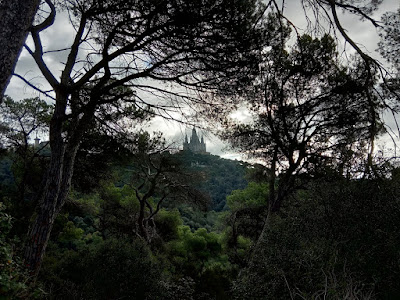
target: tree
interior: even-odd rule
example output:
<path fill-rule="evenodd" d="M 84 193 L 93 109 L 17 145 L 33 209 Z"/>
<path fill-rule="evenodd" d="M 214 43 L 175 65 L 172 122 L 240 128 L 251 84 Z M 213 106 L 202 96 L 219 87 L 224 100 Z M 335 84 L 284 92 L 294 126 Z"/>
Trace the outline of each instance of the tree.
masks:
<path fill-rule="evenodd" d="M 379 104 L 370 86 L 367 73 L 371 71 L 360 66 L 344 67 L 339 65 L 334 40 L 327 35 L 319 39 L 314 39 L 307 35 L 300 37 L 291 52 L 284 49 L 284 41 L 290 36 L 286 28 L 280 28 L 280 40 L 265 54 L 263 62 L 260 66 L 260 75 L 247 95 L 249 108 L 253 112 L 254 120 L 249 124 L 236 125 L 228 122 L 226 127 L 234 129 L 225 131 L 224 136 L 241 150 L 264 161 L 270 167 L 269 202 L 271 211 L 278 212 L 282 202 L 294 187 L 295 174 L 300 174 L 325 164 L 336 165 L 340 172 L 349 174 L 355 171 L 349 162 L 356 150 L 365 149 L 368 142 L 375 139 L 379 128 Z M 275 174 L 279 171 L 278 187 L 275 192 Z M 270 22 L 278 22 L 273 17 Z"/>
<path fill-rule="evenodd" d="M 264 53 L 264 59 L 260 66 L 260 74 L 250 89 L 243 93 L 253 117 L 250 123 L 238 124 L 227 121 L 223 135 L 232 145 L 253 157 L 263 161 L 269 168 L 269 195 L 267 212 L 263 226 L 249 262 L 257 265 L 258 254 L 262 252 L 272 217 L 280 214 L 282 205 L 295 190 L 304 185 L 304 179 L 322 175 L 326 167 L 333 168 L 343 176 L 370 176 L 373 172 L 372 163 L 373 143 L 381 128 L 379 116 L 380 106 L 370 79 L 371 69 L 358 65 L 346 67 L 339 64 L 334 40 L 326 35 L 320 39 L 302 35 L 290 51 L 285 50 L 285 42 L 290 35 L 286 27 L 279 24 L 279 20 L 272 16 L 270 20 L 272 28 L 277 28 L 276 39 Z M 357 155 L 362 155 L 362 165 L 352 164 Z M 226 111 L 227 116 L 232 112 Z"/>
<path fill-rule="evenodd" d="M 43 23 L 32 27 L 31 33 L 34 43 L 34 49 L 26 46 L 47 81 L 55 92 L 55 108 L 50 124 L 50 138 L 51 156 L 45 184 L 39 202 L 34 221 L 29 232 L 26 253 L 26 264 L 34 274 L 38 272 L 54 220 L 61 209 L 69 192 L 76 154 L 80 143 L 96 114 L 105 105 L 121 102 L 131 104 L 129 109 L 149 111 L 149 107 L 153 107 L 154 113 L 168 115 L 175 106 L 167 102 L 161 103 L 148 101 L 148 95 L 162 100 L 173 99 L 194 100 L 195 93 L 214 90 L 225 82 L 234 83 L 234 75 L 241 74 L 246 75 L 252 71 L 260 33 L 254 26 L 259 17 L 255 0 L 251 2 L 239 0 L 216 1 L 212 0 L 183 2 L 179 1 L 111 1 L 77 1 L 64 3 L 62 7 L 68 10 L 76 33 L 59 80 L 47 67 L 40 35 L 54 20 L 57 11 L 51 1 L 46 2 L 51 9 L 51 13 Z M 184 92 L 175 92 L 170 85 L 184 87 Z M 85 46 L 90 46 L 93 51 L 82 57 Z"/>
<path fill-rule="evenodd" d="M 226 221 L 228 228 L 228 234 L 229 238 L 228 242 L 231 248 L 235 251 L 234 259 L 237 259 L 239 263 L 243 263 L 243 261 L 238 254 L 240 238 L 246 237 L 256 241 L 262 229 L 265 218 L 268 195 L 268 184 L 264 183 L 249 182 L 248 186 L 242 190 L 234 190 L 227 198 L 227 203 L 230 209 L 230 213 L 226 216 Z"/>
<path fill-rule="evenodd" d="M 31 98 L 20 101 L 15 101 L 9 97 L 5 97 L 4 103 L 2 103 L 0 107 L 2 115 L 0 121 L 1 127 L 4 128 L 3 132 L 2 143 L 7 146 L 11 146 L 18 151 L 22 148 L 27 149 L 33 133 L 40 134 L 45 134 L 48 130 L 49 123 L 52 112 L 53 106 L 46 103 L 45 101 L 38 98 Z"/>
<path fill-rule="evenodd" d="M 0 103 L 2 102 L 4 93 L 10 80 L 19 56 L 28 34 L 41 1 L 39 0 L 2 0 L 0 3 L 0 28 L 3 28 L 0 32 L 0 43 L 2 46 L 0 50 Z"/>
<path fill-rule="evenodd" d="M 208 203 L 209 199 L 200 192 L 193 186 L 195 174 L 186 171 L 179 160 L 169 153 L 168 149 L 159 137 L 151 140 L 148 134 L 143 134 L 139 144 L 146 147 L 144 149 L 139 146 L 139 152 L 135 155 L 130 183 L 135 192 L 136 198 L 139 203 L 139 213 L 137 221 L 138 228 L 137 234 L 150 244 L 156 232 L 154 219 L 160 211 L 165 200 L 168 199 L 174 202 L 188 202 L 199 206 L 206 207 Z"/>
<path fill-rule="evenodd" d="M 383 15 L 382 20 L 384 26 L 380 32 L 381 41 L 379 43 L 379 51 L 384 58 L 391 64 L 391 71 L 385 79 L 382 87 L 388 104 L 397 108 L 397 104 L 400 99 L 400 61 L 399 57 L 400 53 L 400 8 L 395 12 L 389 12 Z M 396 119 L 394 117 L 397 127 L 398 127 Z"/>
<path fill-rule="evenodd" d="M 0 125 L 3 129 L 3 133 L 0 136 L 4 145 L 12 149 L 14 159 L 14 172 L 17 179 L 18 199 L 17 203 L 21 206 L 24 201 L 28 178 L 33 177 L 31 172 L 35 163 L 38 159 L 40 152 L 44 149 L 46 145 L 35 145 L 31 144 L 32 134 L 42 135 L 47 133 L 50 120 L 53 109 L 53 106 L 38 98 L 31 98 L 20 101 L 16 101 L 6 96 L 3 103 L 0 106 Z"/>
<path fill-rule="evenodd" d="M 384 26 L 381 31 L 380 36 L 381 36 L 381 40 L 379 44 L 379 50 L 383 57 L 387 59 L 399 72 L 400 68 L 400 60 L 399 56 L 400 50 L 400 8 L 398 8 L 396 12 L 390 12 L 383 15 L 382 20 Z"/>

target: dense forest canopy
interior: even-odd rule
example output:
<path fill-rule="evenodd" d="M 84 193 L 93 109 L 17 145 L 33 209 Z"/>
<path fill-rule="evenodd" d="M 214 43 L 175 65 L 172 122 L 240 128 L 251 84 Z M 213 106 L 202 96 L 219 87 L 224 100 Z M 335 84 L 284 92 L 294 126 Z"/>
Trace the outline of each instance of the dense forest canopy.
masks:
<path fill-rule="evenodd" d="M 169 0 L 77 0 L 11 1 L 0 1 L 0 24 L 4 23 L 0 41 L 5 47 L 0 52 L 0 91 L 5 91 L 26 37 L 25 51 L 30 55 L 46 85 L 35 85 L 26 75 L 14 74 L 25 85 L 35 90 L 41 96 L 19 100 L 2 95 L 0 111 L 0 298 L 9 299 L 369 299 L 396 299 L 400 297 L 400 227 L 399 163 L 396 154 L 379 152 L 376 143 L 381 136 L 389 136 L 395 148 L 400 134 L 386 122 L 385 116 L 390 112 L 396 121 L 399 108 L 399 55 L 400 7 L 384 13 L 381 20 L 374 18 L 383 1 L 345 0 L 299 1 L 308 24 L 303 32 L 285 12 L 286 1 L 211 0 L 191 1 Z M 195 153 L 189 149 L 173 149 L 160 132 L 150 133 L 145 130 L 155 117 L 188 125 L 209 128 L 236 151 L 258 162 L 254 164 L 223 159 L 205 152 Z M 376 60 L 356 42 L 341 21 L 341 11 L 379 30 L 381 38 L 378 50 L 386 62 Z M 45 36 L 60 15 L 68 16 L 68 47 L 56 50 Z M 351 59 L 345 59 L 338 45 L 342 38 L 352 49 Z M 56 71 L 52 64 L 53 57 L 64 57 L 57 62 L 61 69 Z M 243 120 L 234 116 L 244 111 L 248 116 Z"/>

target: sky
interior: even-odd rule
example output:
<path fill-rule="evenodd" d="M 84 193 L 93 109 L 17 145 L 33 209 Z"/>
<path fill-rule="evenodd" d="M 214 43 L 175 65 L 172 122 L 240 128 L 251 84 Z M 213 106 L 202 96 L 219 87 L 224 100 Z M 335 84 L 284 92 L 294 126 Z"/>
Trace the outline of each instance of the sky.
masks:
<path fill-rule="evenodd" d="M 352 39 L 360 45 L 369 55 L 382 61 L 382 59 L 376 51 L 379 38 L 378 32 L 373 25 L 367 22 L 361 22 L 355 15 L 341 13 L 339 17 L 344 27 Z M 41 34 L 45 51 L 67 48 L 71 45 L 73 37 L 73 31 L 69 24 L 69 20 L 66 14 L 58 13 L 55 24 Z M 167 141 L 182 144 L 185 134 L 190 135 L 192 127 L 166 121 L 160 118 L 155 118 L 147 128 L 148 131 L 162 131 Z M 41 75 L 33 60 L 27 51 L 23 50 L 18 61 L 15 73 L 19 74 L 42 89 L 47 90 L 49 87 Z M 228 146 L 209 132 L 198 129 L 199 134 L 204 136 L 208 151 L 216 155 L 220 155 L 226 158 L 241 158 L 238 154 L 231 150 L 227 150 Z M 38 96 L 45 100 L 45 97 L 39 94 L 18 78 L 13 77 L 5 93 L 16 100 Z M 307 26 L 299 0 L 285 0 L 285 14 L 302 32 Z M 45 61 L 53 72 L 59 74 L 63 67 L 62 62 L 65 61 L 65 52 L 53 52 L 45 56 Z M 373 17 L 379 20 L 381 15 L 385 12 L 390 11 L 395 11 L 399 6 L 398 0 L 383 0 L 379 10 L 375 12 Z M 394 122 L 392 117 L 388 115 L 384 117 L 389 125 L 393 126 Z M 345 48 L 349 54 L 353 52 L 348 44 Z M 27 44 L 29 45 L 33 44 L 28 37 Z M 239 113 L 237 117 L 241 118 L 246 117 Z"/>

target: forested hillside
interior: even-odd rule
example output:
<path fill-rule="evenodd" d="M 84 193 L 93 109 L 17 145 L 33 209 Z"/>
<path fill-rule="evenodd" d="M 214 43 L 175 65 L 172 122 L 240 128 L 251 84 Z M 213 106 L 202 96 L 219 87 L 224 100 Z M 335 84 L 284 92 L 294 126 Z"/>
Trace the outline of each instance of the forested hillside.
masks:
<path fill-rule="evenodd" d="M 1 0 L 0 101 L 0 299 L 56 299 L 221 300 L 228 299 L 319 300 L 400 299 L 400 161 L 398 156 L 400 100 L 400 9 L 396 1 L 332 0 L 271 1 L 251 0 Z M 230 149 L 254 163 L 226 160 L 208 153 L 210 142 L 197 135 L 196 128 L 209 131 Z M 167 137 L 177 136 L 176 124 L 193 129 L 190 143 L 186 136 L 182 152 Z M 360 46 L 360 39 L 365 39 L 369 46 Z"/>
<path fill-rule="evenodd" d="M 206 155 L 193 153 L 189 151 L 183 151 L 177 154 L 176 154 L 179 160 L 193 172 L 197 172 L 202 174 L 196 184 L 201 191 L 209 195 L 211 202 L 208 210 L 221 211 L 226 207 L 226 198 L 233 190 L 242 189 L 247 185 L 247 181 L 245 178 L 246 170 L 250 165 L 244 162 L 230 160 L 224 159 L 214 155 Z"/>
<path fill-rule="evenodd" d="M 163 188 L 149 197 L 145 215 L 150 218 L 145 221 L 145 236 L 140 227 L 141 202 L 148 189 L 136 196 L 139 183 L 133 180 L 137 170 L 132 163 L 136 159 L 123 157 L 108 166 L 108 174 L 89 191 L 76 187 L 70 195 L 65 207 L 56 220 L 38 283 L 31 285 L 16 253 L 22 250 L 21 241 L 9 238 L 13 236 L 23 236 L 35 200 L 27 195 L 37 189 L 38 183 L 29 181 L 25 183 L 28 191 L 25 202 L 19 203 L 20 194 L 17 186 L 21 171 L 14 153 L 10 152 L 2 158 L 2 258 L 2 293 L 13 298 L 102 299 L 115 299 L 121 296 L 134 299 L 242 299 L 248 295 L 286 299 L 292 291 L 286 285 L 286 281 L 296 283 L 296 295 L 303 297 L 317 293 L 329 293 L 340 299 L 351 293 L 364 297 L 371 295 L 397 296 L 399 268 L 396 263 L 399 254 L 398 225 L 400 206 L 398 169 L 394 170 L 390 179 L 369 179 L 349 180 L 326 168 L 324 176 L 310 180 L 283 205 L 282 215 L 270 217 L 268 233 L 261 245 L 257 241 L 264 229 L 269 190 L 265 177 L 267 172 L 259 167 L 253 168 L 246 164 L 249 185 L 233 191 L 226 199 L 225 212 L 210 211 L 207 195 L 200 196 L 211 177 L 202 175 L 214 169 L 217 176 L 223 177 L 225 168 L 242 175 L 246 168 L 242 163 L 224 160 L 217 157 L 185 153 L 174 155 L 166 154 L 169 163 L 173 162 L 173 173 L 177 173 L 178 161 L 184 162 L 180 167 L 188 177 L 195 174 L 190 193 L 173 191 L 157 212 L 167 182 L 158 181 Z M 258 246 L 263 250 L 256 253 L 257 266 L 249 258 Z M 41 166 L 37 165 L 28 172 L 41 173 Z M 282 280 L 276 280 L 277 272 Z M 167 177 L 170 170 L 162 173 Z M 198 184 L 202 179 L 206 185 Z M 212 161 L 213 166 L 205 166 Z"/>

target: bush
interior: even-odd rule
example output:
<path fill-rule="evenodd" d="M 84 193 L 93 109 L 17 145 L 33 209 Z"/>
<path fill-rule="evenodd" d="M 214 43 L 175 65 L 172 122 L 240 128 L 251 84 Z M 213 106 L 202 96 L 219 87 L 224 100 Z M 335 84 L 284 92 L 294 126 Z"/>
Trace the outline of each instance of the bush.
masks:
<path fill-rule="evenodd" d="M 36 288 L 31 284 L 29 276 L 23 267 L 22 261 L 19 257 L 15 255 L 15 249 L 16 240 L 10 239 L 8 235 L 12 227 L 12 217 L 6 213 L 4 204 L 0 201 L 0 299 L 38 299 L 43 297 L 43 292 L 38 288 Z"/>
<path fill-rule="evenodd" d="M 341 179 L 332 181 L 319 180 L 309 184 L 307 190 L 299 193 L 294 197 L 287 200 L 279 215 L 271 215 L 262 239 L 248 266 L 233 285 L 232 294 L 237 299 L 325 299 L 373 299 L 399 299 L 400 249 L 399 239 L 400 201 L 398 185 L 389 180 L 364 180 L 350 181 Z"/>
<path fill-rule="evenodd" d="M 160 283 L 162 280 L 162 271 L 158 264 L 154 260 L 148 248 L 142 241 L 138 240 L 131 241 L 120 239 L 109 239 L 86 248 L 79 251 L 69 250 L 65 251 L 61 254 L 59 249 L 55 249 L 54 253 L 59 257 L 51 257 L 50 252 L 43 267 L 44 268 L 42 280 L 46 282 L 48 287 L 52 286 L 53 293 L 51 297 L 56 299 L 156 299 L 161 294 Z"/>

